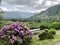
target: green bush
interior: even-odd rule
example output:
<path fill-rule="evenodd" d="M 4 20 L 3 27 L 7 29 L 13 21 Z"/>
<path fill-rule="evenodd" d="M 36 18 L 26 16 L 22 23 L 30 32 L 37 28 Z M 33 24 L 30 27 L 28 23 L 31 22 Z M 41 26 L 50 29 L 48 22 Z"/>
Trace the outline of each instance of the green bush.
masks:
<path fill-rule="evenodd" d="M 29 29 L 38 29 L 38 27 L 35 27 L 33 26 Z"/>
<path fill-rule="evenodd" d="M 11 19 L 11 21 L 15 22 L 19 20 L 17 19 Z"/>
<path fill-rule="evenodd" d="M 49 39 L 53 39 L 54 37 L 54 35 L 52 33 L 48 32 L 44 31 L 46 32 L 41 32 L 43 33 L 39 34 L 39 36 L 38 36 L 40 40 Z"/>
<path fill-rule="evenodd" d="M 60 30 L 60 22 L 53 22 L 49 23 L 45 22 L 47 23 L 42 23 L 40 26 L 41 31 L 42 30 L 47 29 L 53 29 Z"/>
<path fill-rule="evenodd" d="M 41 25 L 40 28 L 41 30 L 48 29 L 49 29 L 48 26 L 49 25 Z"/>
<path fill-rule="evenodd" d="M 50 29 L 51 28 L 58 30 L 60 29 L 60 22 L 54 22 L 50 25 Z"/>
<path fill-rule="evenodd" d="M 47 38 L 48 39 L 54 39 L 54 35 L 50 33 L 48 33 Z"/>
<path fill-rule="evenodd" d="M 39 27 L 39 25 L 38 24 L 34 25 L 36 24 L 32 24 L 30 27 L 30 29 L 38 29 Z"/>
<path fill-rule="evenodd" d="M 51 29 L 48 31 L 54 35 L 56 34 L 56 30 L 55 29 Z"/>
<path fill-rule="evenodd" d="M 0 30 L 2 27 L 3 22 L 2 24 L 3 19 L 3 15 L 2 17 L 3 13 L 4 12 L 0 12 Z"/>

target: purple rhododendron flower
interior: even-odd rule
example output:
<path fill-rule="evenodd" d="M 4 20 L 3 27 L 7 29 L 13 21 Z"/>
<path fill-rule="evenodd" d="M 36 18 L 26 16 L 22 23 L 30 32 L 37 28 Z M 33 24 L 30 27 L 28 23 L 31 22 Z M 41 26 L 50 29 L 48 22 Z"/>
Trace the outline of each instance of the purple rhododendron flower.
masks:
<path fill-rule="evenodd" d="M 4 35 L 0 37 L 2 38 L 1 39 L 5 38 L 5 35 Z"/>
<path fill-rule="evenodd" d="M 12 39 L 15 41 L 17 41 L 17 37 L 16 36 L 12 36 Z"/>
<path fill-rule="evenodd" d="M 18 42 L 23 43 L 23 38 L 22 40 L 21 38 L 17 40 Z"/>
<path fill-rule="evenodd" d="M 13 44 L 15 41 L 12 39 L 10 39 L 9 42 Z"/>
<path fill-rule="evenodd" d="M 27 39 L 30 41 L 32 40 L 32 37 L 33 33 L 25 27 L 27 26 L 25 25 L 21 25 L 20 23 L 16 22 L 15 22 L 10 25 L 5 26 L 1 29 L 3 30 L 0 30 L 0 38 L 6 38 L 7 40 L 5 41 L 9 40 L 10 43 L 15 43 L 16 40 L 18 43 L 22 43 L 26 41 L 28 42 Z M 28 39 L 25 38 L 26 36 L 27 38 Z M 7 36 L 6 37 L 6 35 L 7 35 Z"/>
<path fill-rule="evenodd" d="M 20 38 L 23 38 L 24 36 L 24 31 L 20 31 L 19 34 Z"/>
<path fill-rule="evenodd" d="M 0 30 L 0 36 L 4 35 L 3 34 L 2 30 Z"/>

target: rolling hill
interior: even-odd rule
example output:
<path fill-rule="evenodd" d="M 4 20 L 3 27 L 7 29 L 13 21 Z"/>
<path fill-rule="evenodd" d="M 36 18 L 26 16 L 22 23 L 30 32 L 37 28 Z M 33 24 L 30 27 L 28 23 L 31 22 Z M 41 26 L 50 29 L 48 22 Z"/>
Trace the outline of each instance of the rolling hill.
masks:
<path fill-rule="evenodd" d="M 16 11 L 12 12 L 3 12 L 3 14 L 2 14 L 4 18 L 5 19 L 23 19 L 28 18 L 34 15 L 36 13 L 24 12 L 19 12 Z"/>
<path fill-rule="evenodd" d="M 47 10 L 40 12 L 40 13 L 30 17 L 30 18 L 27 19 L 29 20 L 33 21 L 31 20 L 36 21 L 60 21 L 60 4 L 53 6 L 48 8 Z"/>

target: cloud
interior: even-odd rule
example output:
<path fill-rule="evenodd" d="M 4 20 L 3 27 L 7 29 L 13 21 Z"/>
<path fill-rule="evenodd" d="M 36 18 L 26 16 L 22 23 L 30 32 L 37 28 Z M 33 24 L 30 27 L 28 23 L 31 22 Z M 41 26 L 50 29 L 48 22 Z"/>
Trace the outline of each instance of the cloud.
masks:
<path fill-rule="evenodd" d="M 40 11 L 32 8 L 34 6 L 31 7 L 27 5 L 23 5 L 19 4 L 21 5 L 17 4 L 13 4 L 13 5 L 9 3 L 6 1 L 2 1 L 0 8 L 1 6 L 2 10 L 7 11 L 13 11 L 26 12 L 30 12 L 33 13 L 38 12 Z"/>
<path fill-rule="evenodd" d="M 0 7 L 5 7 L 2 9 L 6 8 L 4 9 L 10 11 L 14 11 L 27 12 L 39 12 L 44 10 L 49 7 L 60 3 L 60 0 L 2 0 L 2 6 Z"/>
<path fill-rule="evenodd" d="M 40 0 L 39 3 L 34 6 L 33 7 L 33 8 L 38 10 L 46 8 L 48 8 L 55 5 L 60 4 L 60 0 Z"/>
<path fill-rule="evenodd" d="M 2 10 L 7 11 L 8 11 L 8 9 L 4 7 L 0 7 Z"/>
<path fill-rule="evenodd" d="M 16 5 L 23 5 L 28 6 L 32 6 L 39 2 L 41 0 L 3 0 L 6 1 L 8 3 Z"/>

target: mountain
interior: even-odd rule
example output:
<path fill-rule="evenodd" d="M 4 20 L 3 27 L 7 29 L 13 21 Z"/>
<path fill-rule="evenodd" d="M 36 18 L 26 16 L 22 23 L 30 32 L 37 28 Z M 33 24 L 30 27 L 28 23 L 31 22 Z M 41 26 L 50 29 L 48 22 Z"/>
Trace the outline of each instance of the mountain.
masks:
<path fill-rule="evenodd" d="M 33 8 L 40 9 L 48 8 L 55 5 L 60 4 L 60 0 L 40 0 L 36 6 Z M 40 3 L 40 4 L 39 5 L 39 3 Z"/>
<path fill-rule="evenodd" d="M 24 12 L 19 12 L 16 11 L 12 12 L 3 12 L 3 15 L 4 19 L 23 19 L 28 18 L 34 15 L 36 13 Z"/>
<path fill-rule="evenodd" d="M 54 10 L 55 10 L 55 8 L 54 5 L 60 4 L 60 0 L 31 0 L 31 2 L 27 0 L 25 1 L 23 0 L 23 1 L 21 0 L 23 2 L 22 5 L 21 2 L 17 1 L 17 2 L 19 2 L 19 5 L 18 4 L 17 5 L 14 5 L 14 4 L 12 5 L 11 3 L 9 3 L 10 1 L 8 1 L 6 0 L 4 1 L 4 0 L 2 0 L 0 7 L 3 10 L 3 15 L 5 19 L 17 19 L 17 18 L 20 18 L 20 19 L 27 19 L 28 20 L 30 18 L 30 20 L 42 20 L 42 19 L 46 19 L 47 18 L 47 19 L 50 19 L 50 16 L 48 16 L 51 13 L 47 11 L 48 9 L 47 8 L 51 8 L 51 7 L 54 7 Z M 14 0 L 13 1 L 11 0 L 12 1 L 12 3 L 15 2 Z M 39 14 L 37 14 L 38 12 Z M 36 16 L 35 14 L 37 14 Z M 26 3 L 26 2 L 28 2 Z M 58 10 L 60 10 L 58 9 Z M 57 7 L 57 6 L 56 6 Z M 47 9 L 47 10 L 46 10 Z M 52 9 L 51 9 L 52 10 Z M 45 10 L 45 11 L 44 10 Z M 43 11 L 43 12 L 42 12 Z M 55 12 L 55 11 L 54 11 Z M 40 12 L 41 12 L 41 13 Z M 52 13 L 52 12 L 51 12 Z M 46 13 L 47 13 L 47 14 Z M 53 15 L 53 14 L 52 14 Z M 39 15 L 39 16 L 38 16 Z M 31 18 L 30 17 L 31 17 Z M 33 18 L 32 18 L 33 17 Z M 49 18 L 48 18 L 49 17 Z"/>
<path fill-rule="evenodd" d="M 0 9 L 1 7 L 3 11 L 14 11 L 27 12 L 39 12 L 44 9 L 48 8 L 55 5 L 60 4 L 60 0 L 30 0 L 32 1 L 28 0 L 23 1 L 25 0 L 18 1 L 20 0 L 16 0 L 16 3 L 15 0 L 11 1 L 13 0 L 9 1 L 11 0 L 2 0 L 0 7 Z M 12 3 L 12 4 L 11 5 L 11 3 Z M 13 5 L 13 3 L 14 3 L 14 4 Z M 17 5 L 16 6 L 16 4 L 17 4 Z"/>
<path fill-rule="evenodd" d="M 54 21 L 58 20 L 56 21 L 60 21 L 60 4 L 53 6 L 48 8 L 47 10 L 40 12 L 40 13 L 30 17 L 29 20 L 40 21 L 44 21 L 42 20 L 46 21 L 48 20 L 48 21 L 52 20 L 51 21 L 53 20 Z"/>

